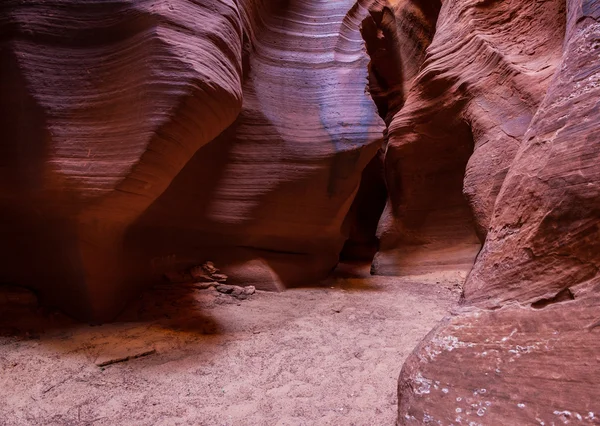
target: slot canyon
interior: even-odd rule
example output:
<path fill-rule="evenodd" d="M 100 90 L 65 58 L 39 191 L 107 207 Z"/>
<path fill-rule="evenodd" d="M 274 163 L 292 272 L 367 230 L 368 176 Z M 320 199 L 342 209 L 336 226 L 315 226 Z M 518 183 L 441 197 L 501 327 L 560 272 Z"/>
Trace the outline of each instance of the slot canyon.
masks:
<path fill-rule="evenodd" d="M 600 425 L 600 0 L 0 0 L 0 425 L 469 425 Z"/>

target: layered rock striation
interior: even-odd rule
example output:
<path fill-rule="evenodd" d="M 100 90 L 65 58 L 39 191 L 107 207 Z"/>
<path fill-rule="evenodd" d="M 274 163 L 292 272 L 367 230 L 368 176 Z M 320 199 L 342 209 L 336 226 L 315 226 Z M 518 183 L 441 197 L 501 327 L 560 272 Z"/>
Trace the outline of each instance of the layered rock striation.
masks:
<path fill-rule="evenodd" d="M 567 2 L 565 37 L 553 44 L 560 47 L 560 59 L 549 62 L 553 75 L 537 88 L 537 95 L 544 89 L 543 96 L 515 142 L 510 160 L 502 159 L 508 167 L 497 191 L 484 191 L 494 180 L 497 170 L 477 156 L 477 148 L 469 160 L 464 185 L 477 221 L 485 231 L 485 243 L 465 284 L 462 305 L 453 316 L 438 326 L 420 345 L 404 366 L 399 383 L 399 424 L 568 424 L 598 424 L 600 407 L 597 380 L 600 375 L 599 343 L 597 336 L 600 329 L 600 282 L 598 277 L 600 229 L 599 103 L 600 1 L 574 0 Z M 548 49 L 535 48 L 528 53 L 533 62 L 541 64 L 556 56 L 537 56 Z M 551 2 L 539 2 L 538 17 L 553 10 Z M 481 208 L 492 193 L 496 193 L 492 209 Z M 488 140 L 481 148 L 500 146 L 498 140 Z M 561 6 L 557 4 L 555 22 L 562 22 Z M 491 91 L 512 86 L 508 78 L 502 86 L 496 86 Z M 490 131 L 474 132 L 474 136 L 495 134 Z M 502 125 L 498 130 L 514 138 Z M 548 20 L 545 29 L 557 28 Z M 477 185 L 477 177 L 488 179 Z M 525 98 L 521 90 L 512 92 Z M 539 28 L 529 38 L 537 37 Z"/>
<path fill-rule="evenodd" d="M 445 2 L 435 10 L 430 2 L 411 1 L 396 7 L 400 28 L 430 28 L 436 16 L 435 36 L 427 44 L 427 36 L 433 36 L 433 31 L 409 31 L 409 35 L 419 34 L 420 46 L 428 47 L 426 56 L 417 49 L 400 56 L 410 63 L 422 61 L 418 74 L 403 73 L 405 100 L 398 100 L 399 91 L 392 93 L 387 104 L 404 106 L 391 108 L 393 116 L 386 115 L 389 139 L 385 159 L 385 172 L 389 199 L 377 232 L 382 242 L 373 266 L 375 273 L 389 275 L 427 271 L 438 268 L 470 267 L 486 235 L 496 198 L 525 131 L 543 97 L 559 60 L 564 32 L 564 7 L 560 1 L 530 2 L 513 1 L 505 2 Z M 416 23 L 406 17 L 419 16 Z"/>
<path fill-rule="evenodd" d="M 373 259 L 374 274 L 399 275 L 460 268 L 470 271 L 459 308 L 425 338 L 404 366 L 399 383 L 399 424 L 525 424 L 598 423 L 599 346 L 600 264 L 600 2 L 596 0 L 370 0 L 194 1 L 4 0 L 0 8 L 0 235 L 3 242 L 0 281 L 31 287 L 46 301 L 82 319 L 101 321 L 112 318 L 140 288 L 153 280 L 213 259 L 233 283 L 275 290 L 319 280 L 335 267 L 339 257 Z"/>
<path fill-rule="evenodd" d="M 260 22 L 255 26 L 243 86 L 244 99 L 241 113 L 231 127 L 204 149 L 198 151 L 162 195 L 140 219 L 135 231 L 155 240 L 164 254 L 179 252 L 183 262 L 190 253 L 197 257 L 210 257 L 220 265 L 229 264 L 229 277 L 265 289 L 274 289 L 314 281 L 327 275 L 336 264 L 350 224 L 345 222 L 360 182 L 362 172 L 381 146 L 383 125 L 366 90 L 368 59 L 359 30 L 360 23 L 368 11 L 363 5 L 345 1 L 329 2 L 298 1 L 274 3 L 260 13 Z"/>
<path fill-rule="evenodd" d="M 248 1 L 237 2 L 168 0 L 160 1 L 4 1 L 0 7 L 2 145 L 0 173 L 0 230 L 4 244 L 0 280 L 36 287 L 46 300 L 81 318 L 110 319 L 147 280 L 185 262 L 198 263 L 205 252 L 214 253 L 223 267 L 231 263 L 245 278 L 270 289 L 284 285 L 287 280 L 303 281 L 322 276 L 334 266 L 345 238 L 342 225 L 360 181 L 361 173 L 381 144 L 382 123 L 365 88 L 368 62 L 359 29 L 370 2 Z M 290 273 L 289 265 L 303 264 Z"/>
<path fill-rule="evenodd" d="M 152 204 L 200 147 L 208 143 L 235 120 L 242 106 L 242 36 L 246 24 L 237 8 L 214 0 L 199 5 L 184 1 L 138 2 L 8 1 L 0 6 L 2 110 L 2 153 L 0 203 L 3 217 L 0 227 L 3 241 L 2 279 L 37 288 L 46 299 L 81 317 L 97 318 L 109 316 L 121 307 L 141 281 L 140 270 L 146 261 L 125 247 L 125 235 L 132 223 Z"/>

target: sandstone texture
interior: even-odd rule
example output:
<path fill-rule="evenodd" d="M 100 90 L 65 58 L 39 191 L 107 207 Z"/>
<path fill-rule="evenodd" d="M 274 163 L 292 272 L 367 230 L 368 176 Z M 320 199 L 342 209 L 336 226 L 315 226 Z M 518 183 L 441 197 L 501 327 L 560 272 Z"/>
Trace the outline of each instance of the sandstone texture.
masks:
<path fill-rule="evenodd" d="M 0 193 L 2 246 L 1 280 L 28 285 L 38 289 L 47 300 L 82 318 L 105 318 L 115 313 L 133 293 L 148 266 L 127 240 L 127 232 L 140 215 L 149 208 L 198 149 L 212 140 L 235 120 L 242 106 L 242 35 L 247 25 L 239 9 L 218 1 L 195 3 L 183 1 L 162 2 L 40 1 L 8 1 L 0 4 L 1 54 L 0 65 L 2 128 Z"/>
<path fill-rule="evenodd" d="M 425 57 L 417 55 L 423 62 L 419 73 L 414 77 L 401 110 L 387 120 L 389 140 L 385 157 L 385 173 L 390 197 L 377 232 L 382 240 L 373 266 L 376 273 L 394 275 L 462 265 L 469 269 L 486 234 L 495 201 L 506 174 L 528 125 L 543 97 L 560 58 L 564 29 L 564 6 L 560 0 L 539 2 L 447 1 L 437 11 L 439 15 L 434 37 Z M 432 15 L 431 2 L 407 2 L 413 10 L 418 3 Z M 402 23 L 406 6 L 395 12 Z M 419 25 L 429 22 L 421 11 Z M 416 23 L 409 21 L 399 27 L 414 27 Z M 414 61 L 415 57 L 405 54 L 405 61 Z M 404 79 L 410 80 L 411 74 L 405 73 Z"/>
<path fill-rule="evenodd" d="M 242 301 L 259 290 L 277 290 L 321 282 L 341 260 L 367 260 L 374 275 L 409 276 L 453 271 L 467 276 L 459 305 L 417 347 L 399 374 L 398 423 L 447 425 L 600 424 L 600 22 L 600 0 L 114 0 L 2 0 L 0 10 L 0 283 L 33 288 L 42 303 L 56 306 L 77 318 L 97 322 L 113 319 L 143 287 L 161 278 Z M 154 348 L 133 348 L 100 363 L 152 355 Z M 33 303 L 30 298 L 6 297 L 1 306 Z"/>
<path fill-rule="evenodd" d="M 279 289 L 324 278 L 336 264 L 350 225 L 345 221 L 361 180 L 362 173 L 381 145 L 384 126 L 366 89 L 368 57 L 359 30 L 360 23 L 367 14 L 366 6 L 351 1 L 317 2 L 272 2 L 259 12 L 260 22 L 254 27 L 244 71 L 242 110 L 235 122 L 208 146 L 195 154 L 169 187 L 141 217 L 132 232 L 138 235 L 144 247 L 154 247 L 153 256 L 177 253 L 181 263 L 188 262 L 187 256 L 213 259 L 233 280 L 254 285 L 262 289 Z"/>
<path fill-rule="evenodd" d="M 336 1 L 329 2 L 203 1 L 33 1 L 7 0 L 0 5 L 1 156 L 0 175 L 0 231 L 3 241 L 0 280 L 36 288 L 45 300 L 81 318 L 101 320 L 115 315 L 143 284 L 163 273 L 213 259 L 242 281 L 273 290 L 323 277 L 335 266 L 349 226 L 344 224 L 364 169 L 381 146 L 383 124 L 366 89 L 368 60 L 359 29 L 370 2 Z"/>
<path fill-rule="evenodd" d="M 600 39 L 600 1 L 567 1 L 565 36 L 555 40 L 548 35 L 528 53 L 532 63 L 549 66 L 554 71 L 550 79 L 540 78 L 548 70 L 528 66 L 527 77 L 539 79 L 537 86 L 532 83 L 523 86 L 532 92 L 531 101 L 540 101 L 531 119 L 513 135 L 512 161 L 502 160 L 509 168 L 501 182 L 493 181 L 500 171 L 491 161 L 495 150 L 507 146 L 492 135 L 510 134 L 505 128 L 474 131 L 475 151 L 467 166 L 464 191 L 471 204 L 480 235 L 486 235 L 484 245 L 466 282 L 460 307 L 422 342 L 404 366 L 399 383 L 399 424 L 600 424 L 600 391 L 598 385 L 600 374 L 600 284 L 598 273 L 600 258 L 600 165 L 599 159 Z M 555 31 L 562 19 L 562 9 L 553 2 L 478 2 L 493 8 L 513 7 L 520 17 L 522 7 L 541 8 L 534 14 L 537 20 L 555 11 L 555 25 L 548 19 L 543 28 Z M 486 206 L 493 192 L 481 191 L 489 183 L 499 185 L 491 211 Z M 477 135 L 490 138 L 481 148 L 489 161 L 478 160 Z M 511 52 L 515 55 L 525 45 L 518 43 Z M 559 57 L 553 53 L 552 46 L 559 48 Z M 527 91 L 515 91 L 521 99 Z M 514 56 L 502 55 L 515 64 Z M 478 177 L 488 177 L 483 183 L 478 183 Z"/>

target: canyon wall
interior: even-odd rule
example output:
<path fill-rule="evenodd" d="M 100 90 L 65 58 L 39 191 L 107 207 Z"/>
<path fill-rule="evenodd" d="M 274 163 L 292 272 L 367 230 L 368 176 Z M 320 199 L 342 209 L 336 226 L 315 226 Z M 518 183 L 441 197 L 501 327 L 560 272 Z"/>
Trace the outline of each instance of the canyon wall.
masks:
<path fill-rule="evenodd" d="M 359 29 L 371 2 L 344 0 L 328 2 L 246 0 L 237 2 L 168 0 L 160 1 L 33 1 L 7 0 L 0 5 L 1 159 L 0 199 L 2 247 L 0 280 L 33 287 L 49 302 L 78 317 L 97 320 L 110 318 L 145 284 L 167 271 L 212 259 L 240 280 L 273 289 L 322 278 L 335 266 L 350 225 L 344 223 L 365 168 L 382 144 L 383 124 L 366 89 L 368 58 Z"/>
<path fill-rule="evenodd" d="M 437 10 L 439 14 L 435 33 L 419 72 L 409 86 L 401 109 L 387 119 L 389 140 L 385 160 L 385 173 L 389 199 L 379 226 L 380 250 L 375 257 L 373 269 L 376 274 L 393 275 L 459 267 L 470 268 L 486 235 L 495 201 L 505 176 L 530 121 L 542 99 L 560 57 L 564 30 L 564 7 L 561 1 L 529 2 L 447 1 Z M 410 2 L 413 9 L 421 3 L 430 7 L 431 2 Z M 408 55 L 404 55 L 409 62 L 415 60 Z M 404 15 L 397 12 L 400 22 Z"/>
<path fill-rule="evenodd" d="M 319 281 L 336 266 L 339 256 L 372 260 L 373 274 L 402 275 L 460 268 L 470 270 L 459 308 L 423 340 L 403 368 L 399 383 L 399 424 L 558 424 L 573 421 L 598 424 L 600 301 L 600 122 L 600 0 L 358 0 L 117 1 L 85 0 L 4 0 L 0 7 L 0 233 L 3 243 L 0 259 L 0 281 L 35 288 L 44 301 L 84 320 L 110 320 L 143 287 L 167 273 L 212 260 L 234 281 L 272 290 Z"/>
<path fill-rule="evenodd" d="M 195 258 L 213 259 L 233 280 L 265 289 L 277 289 L 321 280 L 334 268 L 348 232 L 346 218 L 360 183 L 362 172 L 382 144 L 383 124 L 366 89 L 368 59 L 358 27 L 367 13 L 366 5 L 347 1 L 323 2 L 290 1 L 275 2 L 259 11 L 260 22 L 255 25 L 244 72 L 242 111 L 234 123 L 205 148 L 195 154 L 167 189 L 139 219 L 132 229 L 135 239 L 162 255 L 176 254 L 178 266 L 184 267 Z"/>
<path fill-rule="evenodd" d="M 476 148 L 468 163 L 464 186 L 485 243 L 465 284 L 461 306 L 420 344 L 403 368 L 399 383 L 399 424 L 600 424 L 598 382 L 600 375 L 600 339 L 600 281 L 598 275 L 600 260 L 600 132 L 600 24 L 600 2 L 589 0 L 567 1 L 565 37 L 551 39 L 547 33 L 535 48 L 523 52 L 531 58 L 525 75 L 529 78 L 552 72 L 551 76 L 523 86 L 536 95 L 530 97 L 513 83 L 518 74 L 507 76 L 502 85 L 495 85 L 490 92 L 504 89 L 522 99 L 539 102 L 530 119 L 523 119 L 514 135 L 501 126 L 495 129 L 490 125 L 473 130 Z M 526 7 L 540 10 L 530 16 L 538 19 L 548 13 L 548 21 L 536 29 L 531 18 L 526 27 L 514 25 L 523 12 L 518 2 L 477 2 L 491 9 L 513 7 L 518 14 L 511 21 L 514 29 L 500 38 L 504 43 L 522 32 L 530 41 L 544 33 L 541 29 L 556 30 L 563 19 L 558 2 L 522 2 Z M 509 169 L 497 170 L 492 161 L 498 149 L 506 146 L 504 141 L 511 141 L 510 158 L 502 161 Z M 528 46 L 521 41 L 501 56 L 515 65 L 517 51 Z M 445 2 L 444 7 L 461 9 L 466 3 Z M 479 149 L 486 153 L 485 159 L 478 156 L 478 136 L 486 142 Z M 466 117 L 476 117 L 484 103 Z M 494 114 L 503 110 L 497 105 L 488 110 Z M 559 47 L 559 56 L 545 46 Z M 503 180 L 494 181 L 502 170 Z"/>

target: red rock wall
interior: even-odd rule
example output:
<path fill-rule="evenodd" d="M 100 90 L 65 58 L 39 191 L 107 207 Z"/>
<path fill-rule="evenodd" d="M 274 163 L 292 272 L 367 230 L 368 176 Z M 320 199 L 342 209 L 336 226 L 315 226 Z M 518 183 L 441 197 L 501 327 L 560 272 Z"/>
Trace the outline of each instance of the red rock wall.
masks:
<path fill-rule="evenodd" d="M 405 364 L 399 380 L 399 424 L 569 424 L 600 424 L 600 394 L 598 386 L 600 375 L 599 341 L 600 323 L 600 281 L 598 275 L 600 260 L 600 132 L 600 65 L 600 2 L 592 0 L 568 1 L 567 25 L 559 62 L 552 60 L 554 72 L 541 101 L 517 144 L 514 156 L 497 196 L 492 213 L 475 217 L 485 218 L 489 226 L 484 246 L 465 285 L 462 307 L 430 333 Z M 488 168 L 487 176 L 494 175 L 489 163 L 477 159 L 477 151 L 469 161 L 469 169 Z M 478 197 L 482 185 L 473 185 L 470 191 Z M 529 54 L 534 60 L 540 51 L 536 49 Z M 473 181 L 467 172 L 465 188 Z M 546 12 L 553 9 L 546 4 L 540 3 Z M 543 56 L 536 63 L 543 64 L 549 57 Z M 484 169 L 474 173 L 485 177 Z"/>
<path fill-rule="evenodd" d="M 441 5 L 440 1 L 425 1 L 403 0 L 398 2 L 378 1 L 370 7 L 369 14 L 362 22 L 361 33 L 371 60 L 368 65 L 369 91 L 377 107 L 379 114 L 388 125 L 404 104 L 406 93 L 413 83 L 425 56 L 425 50 L 431 42 L 435 28 L 436 21 Z M 387 187 L 384 166 L 388 137 L 385 129 L 384 145 L 365 170 L 359 191 L 347 219 L 350 227 L 349 238 L 341 255 L 341 259 L 362 260 L 372 261 L 375 254 L 380 248 L 377 236 L 377 226 L 385 207 L 387 196 Z M 382 273 L 381 268 L 374 268 L 375 272 Z M 393 275 L 400 271 L 387 271 Z"/>
<path fill-rule="evenodd" d="M 591 0 L 511 0 L 384 0 L 189 2 L 183 0 L 143 1 L 4 0 L 0 6 L 0 185 L 0 280 L 37 288 L 45 300 L 83 319 L 108 320 L 143 286 L 163 273 L 211 259 L 234 280 L 269 290 L 322 279 L 334 266 L 349 234 L 347 250 L 360 256 L 380 245 L 373 262 L 373 273 L 395 275 L 474 266 L 466 283 L 461 307 L 428 335 L 404 366 L 399 383 L 399 423 L 404 424 L 522 424 L 599 423 L 598 380 L 600 230 L 599 106 L 600 92 L 600 1 Z"/>
<path fill-rule="evenodd" d="M 182 1 L 159 2 L 139 1 L 135 2 L 9 1 L 0 4 L 2 109 L 1 196 L 3 250 L 2 279 L 37 287 L 47 298 L 81 317 L 100 317 L 121 307 L 134 288 L 139 270 L 136 254 L 124 250 L 124 236 L 130 226 L 168 186 L 194 153 L 233 123 L 242 106 L 242 35 L 245 27 L 238 9 L 220 2 L 203 2 L 199 5 Z"/>
<path fill-rule="evenodd" d="M 140 220 L 138 229 L 147 235 L 160 236 L 160 248 L 176 253 L 193 253 L 198 249 L 198 256 L 209 256 L 219 264 L 241 265 L 259 259 L 263 266 L 248 270 L 236 266 L 236 274 L 228 274 L 234 279 L 251 283 L 259 288 L 279 288 L 324 278 L 335 265 L 346 236 L 342 231 L 342 226 L 358 187 L 362 171 L 374 156 L 381 143 L 382 123 L 369 96 L 365 94 L 367 58 L 358 28 L 367 9 L 347 1 L 322 3 L 297 1 L 279 4 L 261 12 L 261 24 L 256 30 L 245 82 L 243 109 L 235 123 L 206 149 L 199 150 L 167 190 Z"/>
<path fill-rule="evenodd" d="M 81 317 L 107 318 L 116 312 L 149 276 L 188 261 L 204 261 L 203 255 L 246 272 L 239 277 L 270 287 L 322 277 L 334 266 L 345 238 L 341 228 L 365 167 L 379 148 L 382 124 L 365 89 L 368 61 L 358 27 L 367 12 L 368 2 L 339 1 L 318 3 L 305 1 L 224 3 L 217 1 L 192 3 L 186 1 L 76 2 L 65 0 L 20 2 L 8 0 L 0 4 L 2 123 L 0 204 L 3 217 L 0 227 L 4 242 L 0 279 L 36 287 L 52 302 Z M 239 269 L 239 264 L 249 261 L 255 266 Z"/>
<path fill-rule="evenodd" d="M 440 268 L 459 267 L 470 268 L 486 234 L 496 197 L 523 135 L 544 94 L 559 59 L 564 30 L 564 8 L 559 0 L 540 2 L 489 2 L 473 1 L 459 2 L 447 1 L 442 4 L 433 39 L 418 75 L 407 85 L 405 105 L 388 121 L 389 140 L 385 160 L 386 180 L 389 192 L 389 201 L 379 226 L 380 251 L 375 257 L 373 269 L 377 274 L 391 275 L 429 271 Z M 417 23 L 410 21 L 408 25 L 423 27 L 421 21 L 430 22 L 422 17 Z M 415 61 L 414 55 L 404 55 L 408 61 Z M 419 2 L 410 2 L 413 10 Z"/>

